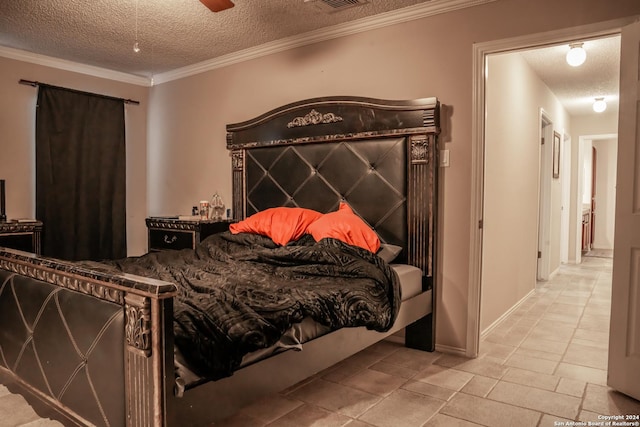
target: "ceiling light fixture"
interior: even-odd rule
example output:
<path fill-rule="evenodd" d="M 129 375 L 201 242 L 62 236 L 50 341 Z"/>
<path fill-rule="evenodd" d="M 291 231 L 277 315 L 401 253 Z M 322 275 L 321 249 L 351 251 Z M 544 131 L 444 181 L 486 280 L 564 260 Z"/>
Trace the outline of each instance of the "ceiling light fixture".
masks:
<path fill-rule="evenodd" d="M 585 62 L 586 58 L 586 52 L 583 46 L 584 43 L 573 43 L 569 45 L 570 49 L 566 55 L 566 60 L 568 64 L 574 67 L 580 66 Z"/>
<path fill-rule="evenodd" d="M 138 42 L 138 0 L 136 0 L 135 5 L 135 42 L 133 46 L 133 50 L 136 54 L 140 52 L 140 48 Z"/>
<path fill-rule="evenodd" d="M 595 98 L 595 102 L 593 104 L 593 110 L 598 113 L 600 113 L 606 110 L 607 106 L 606 102 L 605 102 L 603 97 L 598 97 L 600 98 Z"/>

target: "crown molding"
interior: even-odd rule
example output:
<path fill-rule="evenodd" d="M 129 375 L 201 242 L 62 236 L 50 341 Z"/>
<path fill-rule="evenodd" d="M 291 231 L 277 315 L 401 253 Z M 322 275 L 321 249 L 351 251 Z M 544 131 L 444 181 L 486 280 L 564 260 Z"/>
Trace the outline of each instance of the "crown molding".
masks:
<path fill-rule="evenodd" d="M 341 37 L 431 16 L 478 5 L 492 2 L 497 0 L 432 0 L 432 1 L 369 17 L 278 40 L 184 67 L 155 75 L 153 79 L 154 85 L 176 80 L 234 64 L 258 58 L 287 50 Z"/>
<path fill-rule="evenodd" d="M 30 52 L 2 46 L 0 46 L 0 57 L 2 57 L 68 71 L 75 72 L 96 77 L 142 86 L 151 86 L 151 80 L 148 78 L 94 66 L 79 63 Z"/>
<path fill-rule="evenodd" d="M 432 0 L 427 2 L 377 15 L 278 40 L 170 71 L 155 75 L 151 78 L 116 71 L 16 49 L 0 46 L 0 57 L 8 58 L 106 79 L 143 86 L 151 86 L 179 79 L 291 49 L 341 37 L 427 17 L 469 7 L 492 2 L 497 0 Z"/>

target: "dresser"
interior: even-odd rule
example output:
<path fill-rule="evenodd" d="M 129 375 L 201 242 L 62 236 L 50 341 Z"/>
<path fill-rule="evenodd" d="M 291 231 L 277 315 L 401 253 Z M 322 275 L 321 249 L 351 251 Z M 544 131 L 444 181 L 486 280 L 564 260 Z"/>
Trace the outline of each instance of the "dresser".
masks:
<path fill-rule="evenodd" d="M 5 222 L 0 222 L 0 246 L 34 253 L 41 254 L 41 236 L 43 225 L 42 221 L 30 220 L 27 222 L 19 222 L 15 221 Z"/>
<path fill-rule="evenodd" d="M 231 220 L 182 220 L 171 217 L 150 217 L 146 219 L 146 224 L 148 231 L 148 252 L 175 249 L 194 249 L 197 244 L 210 235 L 228 230 Z"/>

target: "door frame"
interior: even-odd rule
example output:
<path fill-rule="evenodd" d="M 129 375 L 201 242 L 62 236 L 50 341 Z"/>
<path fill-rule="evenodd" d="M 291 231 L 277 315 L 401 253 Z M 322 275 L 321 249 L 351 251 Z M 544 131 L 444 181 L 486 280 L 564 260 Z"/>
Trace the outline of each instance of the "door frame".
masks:
<path fill-rule="evenodd" d="M 561 263 L 569 263 L 570 259 L 569 255 L 570 247 L 570 224 L 571 188 L 571 174 L 567 173 L 562 173 L 560 177 L 562 190 L 561 224 L 560 249 Z M 562 141 L 561 170 L 566 171 L 571 170 L 571 159 L 572 139 L 568 133 L 563 129 L 562 136 Z"/>
<path fill-rule="evenodd" d="M 585 151 L 585 147 L 588 143 L 591 148 L 594 141 L 613 139 L 618 139 L 618 133 L 612 133 L 610 134 L 588 134 L 579 136 L 577 151 L 577 158 L 579 162 L 576 191 L 574 201 L 578 207 L 582 205 L 584 189 L 584 177 L 583 158 Z M 575 213 L 576 228 L 575 229 L 576 236 L 580 236 L 582 231 L 582 214 L 581 209 L 577 209 Z M 573 255 L 573 261 L 577 264 L 582 263 L 582 253 L 580 245 L 576 245 Z"/>
<path fill-rule="evenodd" d="M 536 279 L 538 280 L 545 281 L 549 279 L 550 271 L 550 250 L 549 246 L 550 236 L 551 201 L 550 197 L 551 187 L 551 167 L 550 169 L 554 129 L 554 124 L 549 114 L 540 107 L 539 118 L 539 141 L 544 140 L 544 143 L 540 142 L 539 149 L 539 166 L 538 171 L 539 175 L 538 202 L 538 253 Z"/>
<path fill-rule="evenodd" d="M 548 32 L 473 44 L 472 80 L 472 127 L 471 144 L 472 148 L 471 169 L 470 245 L 467 320 L 466 357 L 477 357 L 480 343 L 480 322 L 482 275 L 482 227 L 484 196 L 484 178 L 486 79 L 487 57 L 492 54 L 510 52 L 567 43 L 579 39 L 597 38 L 618 35 L 624 25 L 633 22 L 631 17 Z"/>

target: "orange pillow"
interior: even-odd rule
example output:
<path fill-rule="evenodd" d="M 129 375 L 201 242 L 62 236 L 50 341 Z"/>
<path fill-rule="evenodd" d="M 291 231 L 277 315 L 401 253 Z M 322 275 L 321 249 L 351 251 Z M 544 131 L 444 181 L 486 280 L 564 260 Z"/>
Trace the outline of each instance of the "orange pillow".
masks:
<path fill-rule="evenodd" d="M 231 224 L 229 229 L 234 235 L 243 232 L 263 235 L 269 237 L 278 245 L 284 246 L 291 241 L 298 239 L 306 233 L 307 226 L 322 216 L 321 213 L 310 209 L 294 207 L 277 207 L 268 209 L 259 212 L 237 223 Z"/>
<path fill-rule="evenodd" d="M 354 214 L 351 208 L 346 203 L 341 202 L 338 211 L 325 214 L 307 227 L 307 231 L 317 241 L 327 237 L 335 238 L 349 244 L 363 248 L 375 253 L 377 252 L 380 246 L 380 241 L 377 235 L 361 218 Z"/>

